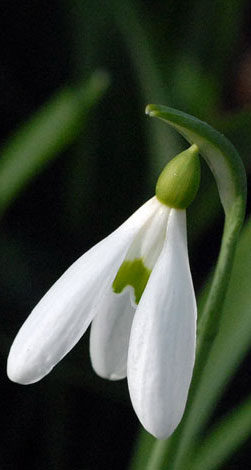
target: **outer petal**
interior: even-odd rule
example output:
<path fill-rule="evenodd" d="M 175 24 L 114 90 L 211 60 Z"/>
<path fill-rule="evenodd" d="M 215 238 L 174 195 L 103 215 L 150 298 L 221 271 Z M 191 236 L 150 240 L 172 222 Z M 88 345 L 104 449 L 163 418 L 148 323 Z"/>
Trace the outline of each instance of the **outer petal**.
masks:
<path fill-rule="evenodd" d="M 110 289 L 105 296 L 93 321 L 91 326 L 90 343 L 90 354 L 93 367 L 97 374 L 104 378 L 115 380 L 125 378 L 127 374 L 127 361 L 129 341 L 131 327 L 135 311 L 135 307 L 133 307 L 130 298 L 130 288 L 126 288 L 121 294 L 116 294 Z"/>
<path fill-rule="evenodd" d="M 110 286 L 125 255 L 128 245 L 142 225 L 155 210 L 156 199 L 152 198 L 130 217 L 125 223 L 109 236 L 91 249 L 75 262 L 51 288 L 34 309 L 20 330 L 11 348 L 8 360 L 7 372 L 10 379 L 23 384 L 33 383 L 39 380 L 44 376 L 68 353 L 81 337 L 94 317 L 96 310 L 106 291 Z"/>
<path fill-rule="evenodd" d="M 161 253 L 152 273 L 140 302 L 133 322 L 130 340 L 128 360 L 128 382 L 132 403 L 137 414 L 144 427 L 152 434 L 160 439 L 166 438 L 172 433 L 179 423 L 182 417 L 186 402 L 194 364 L 195 354 L 196 320 L 196 306 L 187 253 L 185 211 L 173 209 L 170 214 L 168 223 L 167 236 Z"/>

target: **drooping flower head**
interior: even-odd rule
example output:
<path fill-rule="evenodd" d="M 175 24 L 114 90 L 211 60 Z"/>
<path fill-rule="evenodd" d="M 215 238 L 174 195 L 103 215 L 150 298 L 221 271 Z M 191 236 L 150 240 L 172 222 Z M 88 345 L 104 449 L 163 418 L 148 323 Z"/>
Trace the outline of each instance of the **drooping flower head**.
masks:
<path fill-rule="evenodd" d="M 134 409 L 144 427 L 157 438 L 167 438 L 180 422 L 185 408 L 195 357 L 196 319 L 196 305 L 188 259 L 186 233 L 186 207 L 191 203 L 198 189 L 200 173 L 197 145 L 193 145 L 173 159 L 163 171 L 157 183 L 155 196 L 147 202 L 113 233 L 95 246 L 74 263 L 51 288 L 34 309 L 20 330 L 11 348 L 8 360 L 8 375 L 11 380 L 23 384 L 33 383 L 44 377 L 77 343 L 91 323 L 90 352 L 93 367 L 100 376 L 113 380 L 121 379 L 127 376 L 130 395 Z"/>

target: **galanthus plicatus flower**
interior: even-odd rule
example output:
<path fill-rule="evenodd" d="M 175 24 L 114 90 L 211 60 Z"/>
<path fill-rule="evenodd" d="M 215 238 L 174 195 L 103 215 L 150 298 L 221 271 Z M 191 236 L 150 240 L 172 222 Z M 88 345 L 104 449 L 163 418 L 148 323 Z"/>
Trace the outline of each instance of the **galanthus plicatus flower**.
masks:
<path fill-rule="evenodd" d="M 42 379 L 69 352 L 82 336 L 91 322 L 90 351 L 93 368 L 102 377 L 115 380 L 127 377 L 132 404 L 139 419 L 145 428 L 157 438 L 166 438 L 172 433 L 182 418 L 186 402 L 194 364 L 196 335 L 196 304 L 188 258 L 186 232 L 186 209 L 196 194 L 199 182 L 199 171 L 198 148 L 194 145 L 172 160 L 161 174 L 156 187 L 156 195 L 147 202 L 116 230 L 77 260 L 50 289 L 34 309 L 20 330 L 11 348 L 8 360 L 8 375 L 11 380 L 23 384 L 30 384 Z"/>

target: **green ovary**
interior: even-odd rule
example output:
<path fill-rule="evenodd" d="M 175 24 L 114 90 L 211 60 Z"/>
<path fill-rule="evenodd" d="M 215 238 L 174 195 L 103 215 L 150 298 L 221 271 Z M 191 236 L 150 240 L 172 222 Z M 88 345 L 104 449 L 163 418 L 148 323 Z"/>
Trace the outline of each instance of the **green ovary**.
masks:
<path fill-rule="evenodd" d="M 151 270 L 147 269 L 144 264 L 142 259 L 140 258 L 131 261 L 124 261 L 120 267 L 116 276 L 113 282 L 112 288 L 115 293 L 121 293 L 126 286 L 129 285 L 133 287 L 135 295 L 135 300 L 136 304 L 138 304 L 148 281 L 149 277 L 151 273 Z"/>

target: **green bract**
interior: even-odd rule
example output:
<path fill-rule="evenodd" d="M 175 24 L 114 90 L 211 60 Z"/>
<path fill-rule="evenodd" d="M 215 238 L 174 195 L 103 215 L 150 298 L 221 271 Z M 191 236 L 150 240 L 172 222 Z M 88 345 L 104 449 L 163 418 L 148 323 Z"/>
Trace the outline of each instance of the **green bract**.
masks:
<path fill-rule="evenodd" d="M 196 194 L 200 183 L 200 166 L 198 153 L 199 153 L 198 147 L 193 144 L 190 148 L 177 155 L 177 156 L 168 163 L 162 172 L 157 182 L 156 189 L 156 195 L 160 202 L 161 202 L 172 208 L 183 209 L 187 208 L 190 205 Z"/>
<path fill-rule="evenodd" d="M 215 177 L 220 197 L 226 216 L 232 219 L 237 219 L 241 227 L 245 212 L 246 194 L 246 177 L 244 168 L 241 160 L 236 150 L 233 146 L 223 135 L 206 123 L 190 115 L 166 106 L 150 104 L 146 108 L 146 114 L 152 117 L 156 117 L 164 121 L 179 132 L 190 144 L 197 144 L 200 154 L 204 157 L 212 172 Z"/>

